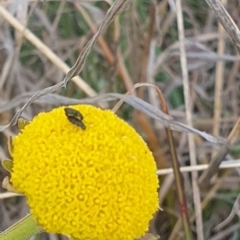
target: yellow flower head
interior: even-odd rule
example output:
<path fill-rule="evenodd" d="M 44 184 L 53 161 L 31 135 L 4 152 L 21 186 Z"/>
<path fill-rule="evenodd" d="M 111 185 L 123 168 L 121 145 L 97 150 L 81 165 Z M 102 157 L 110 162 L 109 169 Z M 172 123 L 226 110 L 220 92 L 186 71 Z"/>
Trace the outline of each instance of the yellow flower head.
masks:
<path fill-rule="evenodd" d="M 142 139 L 135 130 L 109 110 L 104 110 L 88 105 L 77 105 L 68 107 L 78 111 L 67 112 L 63 106 L 46 113 L 41 113 L 32 120 L 13 140 L 13 169 L 11 181 L 15 189 L 25 194 L 27 197 L 31 212 L 43 229 L 51 233 L 59 233 L 83 240 L 131 240 L 142 236 L 148 228 L 149 221 L 158 207 L 158 198 L 157 194 L 158 182 L 156 174 L 156 166 L 151 153 Z"/>

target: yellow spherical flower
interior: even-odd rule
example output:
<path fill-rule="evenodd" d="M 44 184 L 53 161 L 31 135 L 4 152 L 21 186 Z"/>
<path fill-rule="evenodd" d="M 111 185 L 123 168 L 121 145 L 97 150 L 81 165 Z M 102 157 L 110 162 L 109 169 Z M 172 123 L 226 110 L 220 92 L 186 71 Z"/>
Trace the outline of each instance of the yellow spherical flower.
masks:
<path fill-rule="evenodd" d="M 46 113 L 41 113 L 32 120 L 13 140 L 13 169 L 11 181 L 15 189 L 25 194 L 27 197 L 31 212 L 43 229 L 51 233 L 59 233 L 71 236 L 76 239 L 87 240 L 132 240 L 143 235 L 148 228 L 149 221 L 158 207 L 158 198 L 157 194 L 158 182 L 155 163 L 151 153 L 142 139 L 131 126 L 119 118 L 111 110 L 104 110 L 88 105 L 76 105 L 68 107 L 76 110 L 82 114 L 83 118 L 75 118 L 72 114 L 66 115 L 64 107 L 60 107 Z"/>

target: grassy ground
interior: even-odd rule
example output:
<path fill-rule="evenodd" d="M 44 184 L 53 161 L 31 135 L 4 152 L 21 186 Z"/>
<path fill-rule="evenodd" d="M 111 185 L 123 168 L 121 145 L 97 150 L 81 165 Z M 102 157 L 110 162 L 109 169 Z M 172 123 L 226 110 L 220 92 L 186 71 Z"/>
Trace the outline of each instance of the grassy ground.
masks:
<path fill-rule="evenodd" d="M 55 93 L 62 96 L 79 99 L 112 92 L 123 94 L 132 89 L 135 83 L 152 83 L 160 89 L 169 107 L 169 113 L 177 122 L 181 122 L 201 131 L 229 140 L 232 144 L 231 150 L 217 159 L 227 161 L 240 159 L 239 128 L 234 129 L 232 136 L 227 138 L 239 118 L 239 60 L 237 47 L 223 28 L 219 24 L 216 15 L 204 1 L 182 0 L 182 11 L 176 6 L 175 1 L 159 0 L 160 1 L 136 0 L 112 23 L 98 40 L 89 55 L 80 76 L 69 82 L 66 89 L 58 89 Z M 17 18 L 19 23 L 32 32 L 47 48 L 39 47 L 37 40 L 17 31 L 18 25 L 12 26 L 11 19 L 0 13 L 0 125 L 8 124 L 13 116 L 28 99 L 24 94 L 37 91 L 60 82 L 68 71 L 75 63 L 80 52 L 94 34 L 101 23 L 109 7 L 108 1 L 31 1 L 23 0 L 19 1 L 1 0 L 0 6 Z M 219 170 L 215 167 L 210 183 L 198 188 L 197 182 L 202 172 L 196 174 L 184 173 L 183 177 L 194 239 L 223 240 L 240 238 L 239 212 L 240 173 L 238 168 L 230 170 Z M 163 124 L 146 115 L 141 114 L 125 102 L 117 113 L 132 125 L 142 135 L 152 151 L 159 169 L 171 167 L 170 145 L 167 140 Z M 162 210 L 157 213 L 150 225 L 150 232 L 161 236 L 162 240 L 171 240 L 184 239 L 176 197 L 173 176 L 164 174 L 158 177 L 161 181 L 160 200 Z M 223 148 L 221 144 L 213 144 L 196 134 L 189 136 L 185 132 L 173 131 L 175 146 L 181 166 L 207 164 Z M 28 208 L 24 197 L 14 197 L 0 200 L 0 230 L 2 231 L 27 214 Z M 39 101 L 26 108 L 22 115 L 30 120 L 39 112 L 49 110 L 63 103 L 52 98 L 48 101 Z M 150 87 L 136 89 L 134 94 L 159 109 L 159 101 L 156 92 Z M 0 133 L 0 159 L 9 157 L 7 149 L 7 138 L 17 133 L 17 127 L 11 126 Z M 227 10 L 235 22 L 239 27 L 239 2 L 235 0 L 227 2 L 223 1 Z M 181 34 L 180 16 L 182 16 L 185 32 L 185 50 L 187 65 L 184 65 L 184 52 L 179 41 Z M 35 239 L 64 239 L 64 237 L 50 235 L 43 233 Z M 113 108 L 117 101 L 105 102 L 106 107 Z M 0 167 L 1 181 L 8 173 Z M 182 75 L 186 69 L 188 70 L 186 76 Z M 201 214 L 194 217 L 194 211 Z M 20 95 L 20 100 L 14 98 Z M 51 51 L 57 55 L 52 56 Z"/>

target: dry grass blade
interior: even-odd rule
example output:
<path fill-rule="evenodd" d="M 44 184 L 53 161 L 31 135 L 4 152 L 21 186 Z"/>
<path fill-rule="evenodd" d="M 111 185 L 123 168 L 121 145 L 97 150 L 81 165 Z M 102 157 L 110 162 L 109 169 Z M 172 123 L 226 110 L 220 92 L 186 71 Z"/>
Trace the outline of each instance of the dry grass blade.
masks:
<path fill-rule="evenodd" d="M 118 74 L 123 80 L 124 84 L 125 82 L 126 89 L 130 89 L 133 88 L 133 85 L 127 69 L 126 68 L 123 58 L 123 57 L 120 51 L 119 50 L 117 54 L 118 60 L 118 71 L 117 69 Z M 102 49 L 104 55 L 108 61 L 111 65 L 114 65 L 115 61 L 115 58 L 110 48 L 102 36 L 98 36 L 100 37 L 97 39 L 99 45 Z M 79 3 L 75 3 L 75 5 L 79 11 L 83 16 L 88 25 L 93 33 L 93 34 L 96 33 L 97 30 L 95 25 L 91 19 L 90 18 L 86 11 Z M 116 25 L 118 21 L 116 18 L 115 22 L 115 26 Z"/>
<path fill-rule="evenodd" d="M 238 49 L 239 53 L 240 51 L 240 32 L 237 26 L 228 13 L 221 2 L 218 0 L 206 0 L 207 3 L 210 7 L 216 14 L 219 20 L 225 29 L 229 34 L 236 45 Z"/>
<path fill-rule="evenodd" d="M 221 116 L 222 110 L 221 112 L 222 106 L 222 94 L 224 79 L 224 62 L 218 61 L 216 67 L 216 73 L 214 101 L 214 117 L 213 134 L 217 136 L 219 135 L 220 129 L 220 124 Z M 217 50 L 219 55 L 223 55 L 225 50 L 225 41 L 224 37 L 225 31 L 223 27 L 219 22 L 218 25 L 218 30 L 220 37 L 219 35 L 218 44 L 218 50 Z M 213 150 L 213 155 L 215 154 Z"/>
<path fill-rule="evenodd" d="M 119 13 L 121 13 L 128 5 L 131 1 L 129 0 L 116 0 L 112 5 L 108 11 L 103 21 L 95 35 L 94 35 L 81 52 L 76 62 L 72 68 L 69 71 L 65 77 L 64 80 L 54 86 L 48 87 L 34 94 L 14 116 L 10 123 L 6 125 L 0 127 L 0 131 L 4 130 L 10 126 L 16 124 L 17 120 L 22 113 L 28 105 L 29 105 L 33 102 L 40 97 L 50 93 L 52 93 L 59 89 L 63 87 L 66 87 L 67 82 L 72 78 L 77 75 L 81 72 L 85 63 L 85 61 L 95 43 L 98 36 L 103 32 Z"/>
<path fill-rule="evenodd" d="M 56 66 L 60 69 L 65 73 L 67 74 L 67 73 L 70 69 L 67 64 L 60 59 L 55 53 L 38 38 L 28 29 L 20 23 L 4 8 L 0 5 L 0 15 L 10 24 L 18 31 L 41 52 Z M 89 96 L 93 96 L 97 94 L 96 93 L 85 81 L 83 81 L 79 76 L 71 80 Z M 3 82 L 1 82 L 1 85 L 3 85 Z"/>
<path fill-rule="evenodd" d="M 82 51 L 73 67 L 70 70 L 67 74 L 64 80 L 65 86 L 70 79 L 79 74 L 82 70 L 85 63 L 85 61 L 98 37 L 108 26 L 115 18 L 116 16 L 126 9 L 126 8 L 130 2 L 130 0 L 118 0 L 111 6 L 98 30 L 87 44 Z"/>
<path fill-rule="evenodd" d="M 190 94 L 190 90 L 189 77 L 187 67 L 187 60 L 185 46 L 185 37 L 183 19 L 183 14 L 181 0 L 176 0 L 177 16 L 177 21 L 179 38 L 180 48 L 180 59 L 182 75 L 183 80 L 184 94 L 186 114 L 186 121 L 188 125 L 192 127 L 192 100 Z M 196 215 L 196 226 L 197 238 L 200 240 L 204 240 L 203 233 L 203 225 L 201 204 L 201 198 L 198 183 L 197 184 L 198 176 L 198 172 L 192 172 L 192 188 L 194 208 Z M 188 141 L 190 161 L 191 165 L 193 166 L 197 165 L 196 154 L 196 149 L 194 140 L 194 136 L 188 132 Z M 192 236 L 188 238 L 192 240 Z M 185 234 L 186 236 L 186 229 Z"/>
<path fill-rule="evenodd" d="M 227 146 L 223 146 L 218 152 L 216 156 L 214 156 L 209 165 L 209 168 L 205 171 L 202 174 L 199 179 L 199 184 L 201 188 L 202 189 L 207 190 L 209 186 L 210 181 L 212 177 L 218 170 L 219 166 L 226 155 L 228 153 L 229 149 Z M 236 140 L 239 134 L 240 130 L 240 118 L 239 118 L 228 137 L 230 144 L 233 144 Z"/>
<path fill-rule="evenodd" d="M 231 223 L 232 219 L 236 216 L 234 215 L 239 215 L 239 209 L 240 203 L 239 205 L 240 201 L 240 196 L 239 194 L 235 201 L 233 205 L 233 207 L 229 215 L 224 221 L 217 225 L 214 229 L 214 231 L 219 231 L 224 228 L 224 227 L 230 223 Z"/>
<path fill-rule="evenodd" d="M 227 239 L 224 237 L 227 237 L 232 233 L 238 230 L 239 230 L 240 226 L 239 228 L 239 223 L 235 223 L 237 224 L 232 225 L 224 230 L 223 231 L 219 231 L 215 236 L 209 239 L 210 240 L 218 240 Z"/>
<path fill-rule="evenodd" d="M 54 94 L 49 94 L 38 96 L 37 93 L 33 96 L 37 96 L 34 100 L 38 103 L 62 105 L 76 104 L 85 103 L 93 104 L 108 101 L 112 101 L 118 99 L 124 99 L 125 102 L 140 111 L 156 120 L 161 122 L 164 126 L 168 127 L 173 130 L 183 132 L 188 132 L 196 134 L 200 136 L 206 140 L 212 143 L 218 144 L 222 144 L 226 145 L 227 141 L 224 139 L 219 137 L 215 137 L 207 133 L 186 125 L 182 123 L 177 121 L 172 117 L 164 113 L 160 110 L 145 101 L 134 96 L 125 95 L 116 93 L 112 93 L 102 94 L 94 97 L 82 99 L 77 99 L 65 97 Z M 32 94 L 31 92 L 29 93 L 25 93 L 13 99 L 7 103 L 0 106 L 0 113 L 6 111 L 10 110 L 21 104 L 25 103 Z M 4 130 L 7 126 L 0 126 L 0 132 Z M 18 112 L 14 118 L 17 119 L 20 115 Z"/>
<path fill-rule="evenodd" d="M 186 172 L 201 171 L 207 169 L 209 166 L 209 164 L 199 164 L 201 165 L 191 166 L 180 167 L 180 171 L 182 172 Z M 222 162 L 222 163 L 219 167 L 219 169 L 228 169 L 239 168 L 240 166 L 240 162 L 239 160 L 235 160 L 233 161 L 226 161 Z M 173 173 L 173 169 L 171 168 L 167 168 L 163 169 L 157 170 L 157 174 L 160 175 L 165 175 Z"/>

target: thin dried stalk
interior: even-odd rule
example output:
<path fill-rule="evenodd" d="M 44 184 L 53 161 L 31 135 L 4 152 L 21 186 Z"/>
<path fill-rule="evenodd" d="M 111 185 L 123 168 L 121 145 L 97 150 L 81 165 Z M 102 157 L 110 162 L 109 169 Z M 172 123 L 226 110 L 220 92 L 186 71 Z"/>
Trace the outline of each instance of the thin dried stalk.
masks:
<path fill-rule="evenodd" d="M 221 23 L 225 29 L 231 37 L 233 41 L 237 47 L 239 52 L 240 52 L 240 32 L 237 26 L 228 13 L 221 2 L 222 1 L 216 0 L 205 0 L 211 9 L 215 12 L 218 19 Z"/>
<path fill-rule="evenodd" d="M 227 146 L 222 146 L 222 147 L 219 151 L 216 156 L 214 156 L 209 165 L 209 168 L 205 171 L 202 174 L 199 179 L 199 185 L 202 190 L 207 190 L 209 187 L 210 181 L 212 177 L 218 170 L 219 166 L 224 158 L 227 154 L 229 150 L 229 147 Z M 239 118 L 228 137 L 228 140 L 230 144 L 233 144 L 236 140 L 239 135 L 240 131 L 240 118 Z"/>
<path fill-rule="evenodd" d="M 192 108 L 191 103 L 192 101 L 190 97 L 189 83 L 189 79 L 187 67 L 187 61 L 185 49 L 185 40 L 183 20 L 182 9 L 181 4 L 181 0 L 176 1 L 177 14 L 178 32 L 179 36 L 180 52 L 180 57 L 182 74 L 183 78 L 184 94 L 186 114 L 186 121 L 188 126 L 192 126 Z M 196 220 L 196 224 L 197 238 L 200 240 L 204 240 L 203 228 L 202 215 L 201 202 L 201 198 L 198 183 L 198 173 L 194 171 L 192 175 L 193 199 L 195 211 L 197 217 Z M 191 166 L 197 165 L 196 156 L 196 152 L 195 148 L 194 137 L 192 134 L 188 133 L 188 137 L 189 151 Z"/>
<path fill-rule="evenodd" d="M 5 8 L 0 5 L 0 15 L 10 24 L 18 31 L 30 42 L 46 57 L 56 66 L 66 74 L 70 71 L 70 67 L 64 62 L 49 48 L 38 38 L 28 29 L 16 20 Z M 95 96 L 96 92 L 82 79 L 78 76 L 74 78 L 73 77 L 72 81 L 89 96 Z"/>
<path fill-rule="evenodd" d="M 118 75 L 122 78 L 124 83 L 127 90 L 128 91 L 134 88 L 132 80 L 129 74 L 124 62 L 123 57 L 120 51 L 118 49 L 117 55 L 117 57 L 116 55 L 118 61 L 117 70 Z M 97 38 L 97 41 L 99 45 L 102 49 L 103 53 L 106 58 L 106 59 L 112 66 L 115 62 L 115 58 L 107 44 L 104 40 L 102 36 L 99 36 L 98 40 Z M 79 12 L 81 12 L 82 15 L 85 20 L 93 33 L 95 34 L 97 32 L 97 28 L 92 21 L 85 10 L 80 4 L 76 3 L 75 4 L 75 5 Z M 118 21 L 117 19 L 114 21 Z M 135 92 L 131 93 L 134 94 L 134 93 Z"/>
<path fill-rule="evenodd" d="M 222 91 L 223 87 L 224 71 L 224 65 L 225 65 L 223 61 L 218 61 L 216 67 L 215 87 L 214 100 L 214 118 L 213 131 L 213 135 L 218 136 L 219 136 L 220 124 L 221 115 L 222 109 Z M 218 24 L 218 31 L 219 35 L 218 44 L 218 49 L 217 51 L 218 55 L 223 55 L 225 50 L 225 44 L 224 37 L 225 31 L 223 27 L 219 22 Z M 222 0 L 222 3 L 225 4 L 228 2 L 226 0 Z M 216 152 L 212 153 L 215 154 L 215 153 Z"/>
<path fill-rule="evenodd" d="M 199 164 L 201 165 L 192 166 L 188 166 L 180 167 L 180 171 L 183 173 L 186 172 L 201 171 L 209 168 L 209 164 Z M 222 163 L 219 167 L 219 169 L 224 169 L 239 168 L 240 166 L 240 162 L 239 160 L 235 160 L 233 161 L 226 161 L 222 162 Z M 166 169 L 161 169 L 157 170 L 157 174 L 160 175 L 165 175 L 174 173 L 172 168 L 164 168 Z"/>

